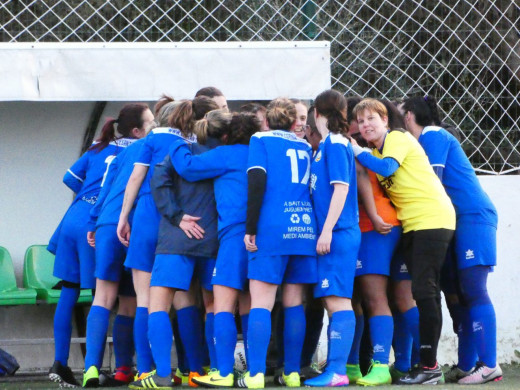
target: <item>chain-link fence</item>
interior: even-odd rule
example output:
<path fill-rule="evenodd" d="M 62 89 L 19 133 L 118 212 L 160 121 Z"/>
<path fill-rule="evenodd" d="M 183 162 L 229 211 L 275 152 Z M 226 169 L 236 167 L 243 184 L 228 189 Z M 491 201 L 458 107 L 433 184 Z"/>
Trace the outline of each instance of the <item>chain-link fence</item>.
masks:
<path fill-rule="evenodd" d="M 91 42 L 252 41 L 331 40 L 332 86 L 346 94 L 394 99 L 409 95 L 433 95 L 438 99 L 443 117 L 463 131 L 463 146 L 478 172 L 503 173 L 520 171 L 520 0 L 457 0 L 435 1 L 409 0 L 162 0 L 3 0 L 0 6 L 0 42 Z"/>

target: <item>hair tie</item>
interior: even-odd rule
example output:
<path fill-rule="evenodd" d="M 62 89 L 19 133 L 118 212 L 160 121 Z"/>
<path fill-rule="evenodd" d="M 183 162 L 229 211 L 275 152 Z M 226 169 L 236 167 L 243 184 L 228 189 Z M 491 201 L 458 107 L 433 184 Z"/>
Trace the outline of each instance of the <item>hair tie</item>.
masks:
<path fill-rule="evenodd" d="M 427 102 L 428 100 L 428 95 L 425 95 L 424 97 L 424 101 Z"/>

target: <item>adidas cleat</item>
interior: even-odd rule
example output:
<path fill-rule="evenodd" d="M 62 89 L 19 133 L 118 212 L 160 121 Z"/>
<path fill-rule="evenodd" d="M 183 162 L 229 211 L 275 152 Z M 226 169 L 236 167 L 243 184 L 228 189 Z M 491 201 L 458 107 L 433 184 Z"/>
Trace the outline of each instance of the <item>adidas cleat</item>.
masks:
<path fill-rule="evenodd" d="M 340 387 L 349 385 L 349 379 L 347 375 L 343 375 L 332 372 L 325 371 L 324 373 L 312 379 L 309 379 L 304 382 L 305 386 L 310 387 Z"/>
<path fill-rule="evenodd" d="M 360 365 L 358 364 L 347 364 L 346 367 L 346 373 L 348 377 L 350 385 L 351 384 L 356 384 L 358 380 L 362 378 L 363 376 L 360 369 Z"/>
<path fill-rule="evenodd" d="M 132 382 L 128 387 L 132 389 L 154 389 L 167 390 L 171 390 L 173 386 L 172 379 L 170 376 L 166 377 L 161 377 L 155 374 L 150 374 L 142 379 Z"/>
<path fill-rule="evenodd" d="M 377 361 L 372 363 L 366 376 L 360 378 L 357 382 L 358 385 L 365 386 L 376 386 L 390 384 L 392 383 L 392 378 L 387 364 L 381 364 Z"/>
<path fill-rule="evenodd" d="M 265 387 L 265 377 L 263 373 L 258 373 L 254 376 L 251 376 L 249 371 L 248 371 L 240 378 L 239 378 L 237 383 L 238 387 L 244 388 L 255 389 L 260 389 Z"/>

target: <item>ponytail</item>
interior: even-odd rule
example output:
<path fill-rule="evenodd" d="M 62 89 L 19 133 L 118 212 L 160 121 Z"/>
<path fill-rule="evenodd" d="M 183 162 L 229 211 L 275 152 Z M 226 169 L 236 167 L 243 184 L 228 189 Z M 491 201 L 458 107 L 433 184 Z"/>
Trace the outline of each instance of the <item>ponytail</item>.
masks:
<path fill-rule="evenodd" d="M 327 118 L 327 128 L 332 133 L 340 134 L 348 138 L 349 125 L 347 121 L 347 102 L 344 96 L 336 90 L 331 89 L 323 92 L 318 95 L 314 103 L 315 107 L 317 113 Z"/>
<path fill-rule="evenodd" d="M 90 147 L 89 150 L 93 150 L 100 151 L 104 149 L 111 142 L 115 140 L 115 133 L 116 135 L 115 125 L 119 120 L 112 118 L 108 118 L 102 128 L 100 137 L 97 139 L 95 144 Z"/>
<path fill-rule="evenodd" d="M 117 122 L 117 132 L 123 137 L 133 138 L 132 132 L 134 128 L 142 129 L 144 122 L 142 117 L 144 112 L 149 109 L 148 105 L 143 103 L 131 103 L 125 105 L 121 110 L 117 119 L 112 118 L 108 118 L 101 131 L 101 134 L 94 145 L 88 149 L 91 150 L 101 151 L 113 141 L 117 139 L 115 125 Z"/>
<path fill-rule="evenodd" d="M 193 131 L 197 138 L 197 143 L 205 145 L 208 137 L 208 133 L 209 123 L 207 118 L 204 118 L 194 123 L 193 130 Z"/>
<path fill-rule="evenodd" d="M 204 144 L 206 143 L 208 137 L 217 139 L 221 139 L 224 135 L 229 134 L 229 125 L 233 116 L 229 112 L 222 110 L 212 110 L 206 114 L 204 118 L 199 120 L 194 123 L 193 129 L 199 143 Z"/>
<path fill-rule="evenodd" d="M 195 121 L 202 119 L 207 112 L 218 109 L 218 105 L 211 99 L 204 96 L 201 96 L 191 100 L 184 101 L 174 108 L 168 120 L 168 125 L 173 128 L 179 129 L 186 137 L 193 133 L 193 128 Z"/>

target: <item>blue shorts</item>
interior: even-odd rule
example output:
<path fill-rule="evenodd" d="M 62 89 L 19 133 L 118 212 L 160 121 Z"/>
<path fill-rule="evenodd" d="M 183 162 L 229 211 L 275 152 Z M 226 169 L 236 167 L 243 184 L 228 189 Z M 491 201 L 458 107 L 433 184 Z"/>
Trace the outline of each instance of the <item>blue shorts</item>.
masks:
<path fill-rule="evenodd" d="M 57 244 L 53 275 L 58 278 L 68 282 L 80 284 L 81 288 L 95 288 L 95 278 L 94 274 L 95 266 L 95 250 L 87 243 L 87 234 L 88 230 L 87 223 L 90 217 L 90 212 L 92 205 L 84 201 L 76 201 L 69 209 L 63 219 Z"/>
<path fill-rule="evenodd" d="M 204 289 L 212 292 L 212 285 L 211 281 L 215 266 L 216 260 L 211 258 L 189 256 L 170 254 L 157 254 L 155 260 L 152 272 L 150 286 L 165 287 L 173 288 L 186 291 L 189 290 L 193 277 L 197 278 Z"/>
<path fill-rule="evenodd" d="M 395 251 L 399 243 L 402 231 L 401 226 L 394 226 L 388 234 L 382 235 L 374 230 L 367 232 L 361 234 L 361 242 L 356 265 L 356 277 L 368 274 L 386 275 L 390 275 L 390 265 Z"/>
<path fill-rule="evenodd" d="M 354 280 L 356 269 L 356 262 L 361 240 L 361 233 L 358 226 L 352 228 L 333 231 L 331 250 L 329 254 L 318 256 L 318 281 L 313 293 L 316 298 L 331 296 L 335 296 L 347 298 L 352 298 Z"/>
<path fill-rule="evenodd" d="M 132 228 L 130 238 L 130 242 L 126 259 L 124 264 L 126 267 L 148 272 L 152 272 L 155 258 L 155 252 L 157 244 L 160 215 L 155 205 L 153 198 L 151 194 L 147 194 L 140 197 L 133 218 Z"/>
<path fill-rule="evenodd" d="M 317 261 L 315 256 L 290 255 L 259 256 L 255 253 L 248 253 L 248 279 L 279 285 L 283 283 L 294 284 L 314 284 L 317 280 Z"/>
<path fill-rule="evenodd" d="M 119 240 L 117 236 L 117 225 L 102 225 L 96 229 L 96 233 L 95 237 L 96 241 L 96 258 L 95 277 L 102 280 L 111 281 L 115 282 L 120 281 L 124 266 L 127 249 Z"/>
<path fill-rule="evenodd" d="M 240 290 L 244 290 L 247 282 L 247 277 L 248 255 L 244 245 L 245 224 L 236 224 L 225 229 L 219 236 L 219 249 L 212 280 L 212 285 L 220 285 Z"/>
<path fill-rule="evenodd" d="M 455 248 L 454 246 L 458 269 L 464 269 L 469 267 L 481 265 L 488 266 L 495 266 L 497 262 L 496 236 L 497 228 L 491 225 L 485 224 L 472 223 L 457 221 L 457 225 L 455 233 Z"/>

